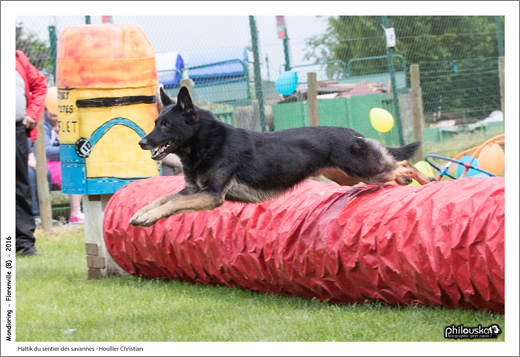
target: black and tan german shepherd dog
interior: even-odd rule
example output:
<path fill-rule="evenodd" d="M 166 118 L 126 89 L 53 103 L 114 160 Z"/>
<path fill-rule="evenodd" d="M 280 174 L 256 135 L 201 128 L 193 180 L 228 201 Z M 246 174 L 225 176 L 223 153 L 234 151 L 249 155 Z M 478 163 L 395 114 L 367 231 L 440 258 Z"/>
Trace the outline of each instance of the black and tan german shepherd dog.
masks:
<path fill-rule="evenodd" d="M 222 205 L 225 200 L 246 203 L 257 203 L 279 196 L 311 176 L 322 174 L 343 185 L 351 185 L 361 182 L 368 184 L 381 184 L 394 180 L 399 184 L 406 185 L 414 178 L 422 185 L 435 180 L 424 175 L 407 162 L 420 145 L 418 141 L 400 148 L 390 148 L 349 128 L 319 126 L 295 128 L 266 133 L 244 130 L 218 121 L 210 111 L 201 109 L 194 105 L 186 87 L 181 87 L 176 103 L 169 98 L 161 88 L 160 95 L 163 107 L 155 123 L 155 128 L 138 143 L 143 150 L 157 149 L 151 158 L 159 161 L 172 152 L 180 156 L 185 176 L 185 186 L 180 192 L 161 197 L 134 214 L 129 223 L 135 226 L 151 226 L 159 220 L 179 213 L 213 209 Z"/>

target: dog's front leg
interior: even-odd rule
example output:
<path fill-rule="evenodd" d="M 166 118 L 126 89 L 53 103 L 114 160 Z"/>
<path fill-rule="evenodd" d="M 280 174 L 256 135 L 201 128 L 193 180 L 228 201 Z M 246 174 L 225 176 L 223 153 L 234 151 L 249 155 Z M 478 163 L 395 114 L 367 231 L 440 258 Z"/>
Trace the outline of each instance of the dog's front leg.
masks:
<path fill-rule="evenodd" d="M 139 220 L 139 218 L 148 212 L 157 208 L 165 204 L 169 201 L 179 199 L 177 198 L 182 197 L 182 195 L 179 191 L 179 193 L 171 194 L 172 195 L 163 196 L 155 200 L 151 203 L 146 206 L 145 206 L 135 213 L 131 218 L 129 222 L 130 225 L 140 225 L 135 223 Z"/>
<path fill-rule="evenodd" d="M 143 226 L 148 227 L 154 224 L 161 219 L 179 213 L 214 209 L 222 205 L 224 201 L 224 195 L 206 192 L 199 192 L 192 195 L 184 195 L 181 197 L 177 197 L 173 200 L 171 200 L 158 207 L 153 209 L 142 215 L 135 218 L 135 219 L 129 223 L 136 226 Z"/>
<path fill-rule="evenodd" d="M 198 191 L 197 187 L 193 186 L 186 185 L 184 189 L 177 193 L 160 197 L 138 211 L 133 215 L 128 224 L 134 225 L 138 224 L 134 224 L 140 216 L 142 216 L 148 212 L 155 209 L 160 207 L 168 202 L 177 200 L 181 197 L 188 195 L 192 195 Z"/>

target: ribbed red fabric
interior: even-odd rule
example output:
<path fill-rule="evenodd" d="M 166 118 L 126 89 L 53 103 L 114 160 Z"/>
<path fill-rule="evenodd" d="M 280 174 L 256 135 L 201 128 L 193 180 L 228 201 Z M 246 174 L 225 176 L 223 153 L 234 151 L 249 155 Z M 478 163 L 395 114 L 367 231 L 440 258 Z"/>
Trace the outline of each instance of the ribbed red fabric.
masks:
<path fill-rule="evenodd" d="M 127 223 L 136 211 L 160 196 L 180 191 L 184 186 L 183 177 L 155 177 L 132 182 L 116 192 L 107 205 L 104 220 L 104 237 L 108 250 L 115 261 L 129 274 L 161 279 L 173 279 L 210 284 L 236 285 L 258 291 L 346 303 L 381 300 L 391 304 L 420 304 L 504 312 L 505 231 L 504 178 L 468 178 L 407 187 L 389 185 L 346 187 L 313 181 L 306 181 L 285 195 L 261 204 L 245 204 L 226 202 L 218 209 L 176 215 L 160 221 L 151 227 L 134 227 Z"/>

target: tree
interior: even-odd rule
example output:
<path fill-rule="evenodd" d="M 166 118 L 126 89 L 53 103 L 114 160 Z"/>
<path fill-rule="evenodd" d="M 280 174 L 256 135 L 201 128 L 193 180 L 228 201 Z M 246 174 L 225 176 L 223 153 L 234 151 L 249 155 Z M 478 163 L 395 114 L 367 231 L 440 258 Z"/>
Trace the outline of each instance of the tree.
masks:
<path fill-rule="evenodd" d="M 39 70 L 45 72 L 45 70 L 52 73 L 52 64 L 50 54 L 50 48 L 47 42 L 42 41 L 33 33 L 26 33 L 21 26 L 16 26 L 16 49 L 23 51 L 33 65 Z"/>
<path fill-rule="evenodd" d="M 310 50 L 304 56 L 304 60 L 315 59 L 314 63 L 320 63 L 337 60 L 341 60 L 347 63 L 351 58 L 371 57 L 385 54 L 385 41 L 381 26 L 381 16 L 341 16 L 339 17 L 329 17 L 329 25 L 325 34 L 307 39 L 306 44 Z M 343 75 L 341 67 L 333 65 L 327 65 L 327 74 L 331 79 Z"/>
<path fill-rule="evenodd" d="M 424 100 L 424 113 L 431 113 L 441 106 L 444 111 L 477 110 L 479 116 L 488 115 L 491 108 L 500 108 L 500 100 L 497 58 L 498 52 L 495 16 L 388 16 L 389 26 L 395 28 L 396 42 L 394 53 L 403 55 L 408 65 L 416 63 L 420 65 Z M 386 55 L 385 39 L 380 16 L 340 16 L 328 18 L 329 26 L 323 35 L 313 37 L 306 40 L 307 51 L 303 59 L 314 59 L 314 63 L 338 60 L 348 63 L 351 59 Z M 352 62 L 351 75 L 362 75 L 388 72 L 387 59 Z M 344 77 L 340 66 L 328 65 L 326 71 L 330 79 Z M 399 63 L 396 63 L 396 71 L 403 70 L 399 68 Z"/>

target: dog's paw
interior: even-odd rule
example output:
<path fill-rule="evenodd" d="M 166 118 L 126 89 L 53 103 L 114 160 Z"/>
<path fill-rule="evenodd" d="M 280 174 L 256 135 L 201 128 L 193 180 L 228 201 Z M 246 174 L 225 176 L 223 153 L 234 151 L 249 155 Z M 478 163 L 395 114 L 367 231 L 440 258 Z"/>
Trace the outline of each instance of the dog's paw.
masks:
<path fill-rule="evenodd" d="M 133 226 L 139 225 L 135 223 L 137 222 L 140 215 L 141 215 L 139 211 L 133 215 L 130 219 L 129 221 L 129 225 L 135 225 Z"/>
<path fill-rule="evenodd" d="M 409 177 L 397 177 L 395 181 L 396 181 L 397 184 L 402 185 L 408 185 L 412 183 L 413 181 L 413 179 Z"/>
<path fill-rule="evenodd" d="M 134 226 L 138 226 L 149 227 L 155 224 L 160 218 L 157 217 L 156 218 L 152 211 L 144 214 L 139 215 L 139 211 L 130 219 L 129 224 Z"/>
<path fill-rule="evenodd" d="M 144 217 L 146 213 L 144 213 L 140 211 L 137 212 L 137 213 L 133 215 L 129 222 L 130 225 L 137 226 L 143 226 L 143 223 L 147 221 L 145 218 L 143 221 L 143 215 Z"/>
<path fill-rule="evenodd" d="M 129 224 L 132 225 L 141 225 L 136 223 L 140 221 L 140 217 L 146 214 L 149 210 L 148 208 L 147 210 L 147 205 L 136 212 L 130 219 Z"/>

